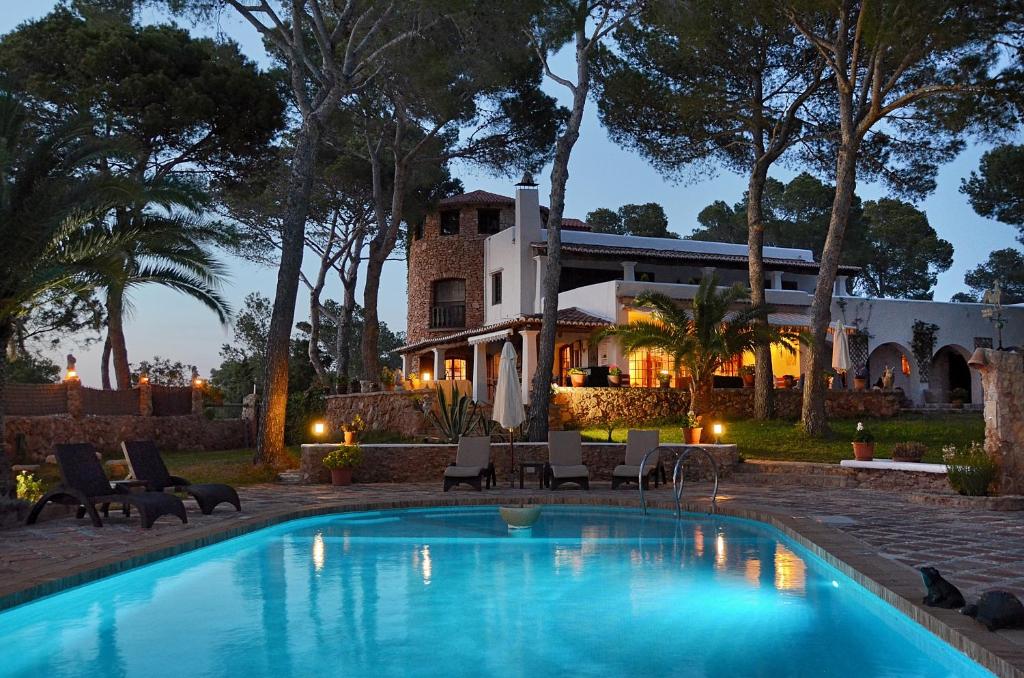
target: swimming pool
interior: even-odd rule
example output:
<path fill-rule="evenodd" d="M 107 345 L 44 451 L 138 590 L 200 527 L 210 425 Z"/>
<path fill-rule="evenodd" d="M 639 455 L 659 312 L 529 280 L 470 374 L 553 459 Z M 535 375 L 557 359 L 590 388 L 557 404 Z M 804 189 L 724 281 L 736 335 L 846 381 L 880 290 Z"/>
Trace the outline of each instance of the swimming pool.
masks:
<path fill-rule="evenodd" d="M 983 676 L 992 675 L 769 525 L 735 518 L 653 513 L 645 518 L 635 510 L 548 506 L 530 533 L 510 536 L 495 507 L 418 509 L 341 514 L 293 521 L 148 565 L 0 613 L 1 676 L 209 676 L 230 674 L 257 676 L 343 675 L 348 676 L 542 676 L 569 673 L 575 676 Z"/>

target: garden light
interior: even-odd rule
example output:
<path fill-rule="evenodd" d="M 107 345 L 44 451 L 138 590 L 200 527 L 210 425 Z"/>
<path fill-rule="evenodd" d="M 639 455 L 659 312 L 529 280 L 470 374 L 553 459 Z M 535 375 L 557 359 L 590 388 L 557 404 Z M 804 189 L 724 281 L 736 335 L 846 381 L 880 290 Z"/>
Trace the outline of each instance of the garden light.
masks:
<path fill-rule="evenodd" d="M 200 387 L 203 385 L 203 381 L 201 378 L 197 377 L 193 380 L 193 385 L 196 387 Z"/>
<path fill-rule="evenodd" d="M 723 433 L 723 425 L 720 423 L 714 423 L 712 428 L 715 439 L 715 444 L 721 444 L 721 437 Z"/>
<path fill-rule="evenodd" d="M 322 437 L 326 432 L 327 429 L 326 424 L 322 421 L 317 421 L 313 423 L 312 428 L 313 434 L 318 437 Z"/>
<path fill-rule="evenodd" d="M 78 376 L 76 370 L 72 369 L 68 369 L 66 373 L 65 381 L 73 381 L 78 380 Z"/>

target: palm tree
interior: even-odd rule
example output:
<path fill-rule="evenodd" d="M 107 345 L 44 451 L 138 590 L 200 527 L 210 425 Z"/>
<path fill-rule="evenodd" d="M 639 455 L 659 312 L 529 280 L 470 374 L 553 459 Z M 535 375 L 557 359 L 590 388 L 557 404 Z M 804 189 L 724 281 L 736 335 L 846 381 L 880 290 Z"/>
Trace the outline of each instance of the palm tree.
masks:
<path fill-rule="evenodd" d="M 3 246 L 0 250 L 0 432 L 4 431 L 4 396 L 7 368 L 7 347 L 18 321 L 42 295 L 54 293 L 78 294 L 93 287 L 108 270 L 107 250 L 134 236 L 127 231 L 118 238 L 103 237 L 98 233 L 83 238 L 80 231 L 86 223 L 107 209 L 119 192 L 117 183 L 82 174 L 101 149 L 110 152 L 109 146 L 101 148 L 87 136 L 89 126 L 74 120 L 51 132 L 45 133 L 30 128 L 26 111 L 17 99 L 8 93 L 0 92 L 0 242 Z M 0 499 L 14 496 L 15 488 L 8 458 L 0 434 Z"/>
<path fill-rule="evenodd" d="M 641 349 L 655 349 L 663 351 L 671 358 L 675 372 L 684 367 L 689 371 L 690 411 L 700 414 L 710 393 L 714 373 L 737 356 L 767 343 L 778 343 L 793 351 L 792 337 L 774 328 L 754 323 L 755 319 L 767 313 L 769 309 L 733 308 L 750 300 L 748 290 L 738 283 L 729 289 L 720 292 L 715 276 L 702 279 L 689 310 L 682 309 L 667 295 L 656 292 L 643 292 L 633 303 L 638 307 L 651 309 L 651 317 L 601 331 L 601 336 L 617 336 L 625 352 Z"/>
<path fill-rule="evenodd" d="M 98 232 L 108 237 L 115 237 L 128 230 L 138 235 L 130 240 L 122 238 L 123 246 L 109 252 L 112 262 L 112 273 L 103 280 L 107 318 L 107 335 L 101 372 L 104 388 L 109 388 L 109 359 L 113 359 L 117 389 L 131 388 L 131 377 L 124 331 L 124 319 L 131 309 L 129 293 L 133 288 L 148 284 L 160 285 L 190 296 L 211 309 L 222 323 L 227 322 L 231 310 L 218 291 L 226 278 L 224 266 L 212 255 L 212 245 L 221 241 L 222 233 L 217 226 L 202 222 L 187 214 L 161 215 L 145 212 L 133 219 L 119 215 L 113 219 L 92 225 L 84 231 L 86 235 Z"/>

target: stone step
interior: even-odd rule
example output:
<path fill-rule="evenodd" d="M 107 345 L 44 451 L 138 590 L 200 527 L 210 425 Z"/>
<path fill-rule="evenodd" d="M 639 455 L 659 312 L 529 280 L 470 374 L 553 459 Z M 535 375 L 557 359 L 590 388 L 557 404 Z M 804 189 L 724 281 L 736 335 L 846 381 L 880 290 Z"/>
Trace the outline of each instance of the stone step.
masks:
<path fill-rule="evenodd" d="M 851 473 L 837 464 L 764 460 L 747 460 L 737 465 L 734 470 L 735 474 L 754 475 L 790 475 L 813 476 L 847 476 Z"/>
<path fill-rule="evenodd" d="M 799 474 L 745 473 L 747 474 L 735 474 L 729 478 L 729 482 L 735 482 L 740 484 L 768 486 L 795 486 L 811 488 L 832 489 L 842 488 L 853 485 L 851 478 L 837 475 Z"/>

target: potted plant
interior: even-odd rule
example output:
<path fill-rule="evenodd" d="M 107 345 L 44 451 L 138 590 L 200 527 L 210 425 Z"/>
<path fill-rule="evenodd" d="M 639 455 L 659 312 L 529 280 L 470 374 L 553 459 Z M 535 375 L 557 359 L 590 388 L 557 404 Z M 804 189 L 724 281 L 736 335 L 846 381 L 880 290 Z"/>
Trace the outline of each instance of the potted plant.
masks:
<path fill-rule="evenodd" d="M 960 387 L 951 389 L 949 396 L 950 398 L 950 404 L 955 408 L 962 408 L 964 404 L 969 398 L 969 394 L 967 390 Z"/>
<path fill-rule="evenodd" d="M 742 379 L 743 388 L 749 389 L 754 387 L 755 383 L 755 365 L 743 365 L 740 369 L 740 375 Z"/>
<path fill-rule="evenodd" d="M 919 463 L 927 452 L 927 448 L 924 444 L 916 442 L 905 442 L 894 445 L 892 453 L 892 458 L 894 462 L 906 462 Z"/>
<path fill-rule="evenodd" d="M 343 444 L 329 452 L 323 459 L 323 465 L 330 470 L 332 485 L 339 486 L 351 485 L 352 480 L 352 469 L 362 462 L 362 453 L 360 447 L 356 444 Z"/>
<path fill-rule="evenodd" d="M 669 389 L 671 382 L 671 373 L 667 370 L 661 370 L 658 375 L 658 380 L 660 388 L 665 389 Z"/>
<path fill-rule="evenodd" d="M 854 391 L 865 391 L 867 388 L 869 374 L 867 366 L 864 366 L 856 370 L 854 378 Z"/>
<path fill-rule="evenodd" d="M 586 379 L 587 371 L 581 368 L 573 367 L 568 370 L 568 374 L 570 377 L 571 383 L 573 387 L 580 387 L 584 386 Z"/>
<path fill-rule="evenodd" d="M 783 387 L 788 390 L 793 388 L 795 384 L 795 379 L 793 375 L 786 374 L 782 376 L 783 383 Z"/>
<path fill-rule="evenodd" d="M 355 444 L 357 439 L 357 435 L 365 429 L 365 422 L 358 413 L 350 422 L 343 423 L 341 428 L 344 434 L 344 443 L 347 445 Z"/>
<path fill-rule="evenodd" d="M 615 364 L 608 365 L 608 385 L 613 387 L 621 385 L 621 369 Z"/>
<path fill-rule="evenodd" d="M 380 376 L 381 383 L 384 391 L 393 391 L 395 387 L 395 376 L 393 371 L 387 367 L 383 367 Z"/>
<path fill-rule="evenodd" d="M 691 409 L 686 415 L 683 421 L 683 430 L 685 443 L 690 444 L 699 444 L 701 439 L 702 430 L 702 415 L 696 415 Z"/>
<path fill-rule="evenodd" d="M 865 428 L 862 422 L 858 422 L 856 432 L 852 443 L 855 459 L 861 461 L 869 461 L 873 460 L 874 446 L 874 437 L 872 433 Z"/>

